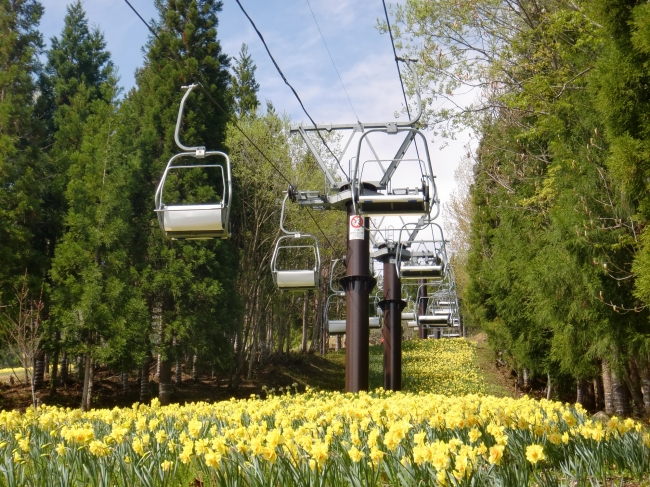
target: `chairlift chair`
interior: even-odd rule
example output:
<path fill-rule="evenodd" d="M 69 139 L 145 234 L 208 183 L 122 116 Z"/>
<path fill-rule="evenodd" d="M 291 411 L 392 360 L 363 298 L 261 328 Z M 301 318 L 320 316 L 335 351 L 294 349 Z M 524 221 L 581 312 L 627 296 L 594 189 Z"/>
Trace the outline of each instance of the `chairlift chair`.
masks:
<path fill-rule="evenodd" d="M 203 147 L 187 147 L 180 142 L 179 135 L 185 101 L 193 90 L 198 84 L 182 87 L 187 90 L 181 101 L 178 114 L 175 131 L 175 142 L 184 152 L 174 155 L 168 162 L 158 186 L 155 195 L 155 209 L 157 213 L 160 227 L 166 236 L 175 240 L 188 239 L 210 239 L 217 238 L 224 239 L 230 237 L 229 222 L 230 205 L 232 197 L 232 178 L 230 161 L 228 155 L 219 151 L 208 151 Z M 164 200 L 164 188 L 170 172 L 188 169 L 208 169 L 217 168 L 222 182 L 222 192 L 220 200 L 208 203 L 192 204 L 183 203 L 167 204 Z M 213 163 L 177 164 L 182 158 L 204 159 L 208 157 L 212 158 L 216 157 L 223 160 Z"/>
<path fill-rule="evenodd" d="M 432 204 L 437 204 L 437 192 L 426 138 L 420 130 L 412 127 L 395 127 L 391 129 L 371 129 L 364 132 L 359 138 L 354 167 L 352 171 L 350 185 L 353 195 L 352 199 L 355 212 L 360 215 L 377 216 L 404 215 L 427 215 L 431 212 Z M 361 164 L 361 147 L 370 134 L 378 132 L 391 134 L 405 133 L 406 137 L 403 143 L 404 151 L 400 150 L 394 159 L 383 160 L 375 159 L 366 160 Z M 398 166 L 405 163 L 415 163 L 420 173 L 421 186 L 396 188 L 392 186 L 392 179 Z M 363 171 L 367 164 L 388 165 L 381 179 L 377 182 L 363 181 Z M 404 153 L 412 141 L 416 138 L 420 138 L 424 155 L 424 160 L 408 158 L 404 158 Z"/>
<path fill-rule="evenodd" d="M 271 268 L 274 281 L 279 289 L 283 291 L 296 292 L 301 292 L 318 289 L 321 263 L 318 241 L 315 236 L 298 232 L 287 231 L 283 225 L 286 201 L 290 196 L 291 188 L 283 199 L 280 221 L 280 228 L 286 234 L 278 238 L 271 261 Z M 283 269 L 278 265 L 278 257 L 281 253 L 290 252 L 297 249 L 309 249 L 313 254 L 314 264 L 313 268 Z"/>
<path fill-rule="evenodd" d="M 440 280 L 446 278 L 447 264 L 446 246 L 442 229 L 439 225 L 427 220 L 423 226 L 412 223 L 406 223 L 399 232 L 399 242 L 397 246 L 396 268 L 399 278 L 405 280 L 413 279 Z M 410 225 L 415 225 L 418 232 L 429 226 L 431 230 L 431 237 L 414 241 L 401 239 L 410 233 L 405 231 Z M 436 235 L 435 229 L 438 230 L 439 235 Z M 405 249 L 410 247 L 407 254 Z"/>

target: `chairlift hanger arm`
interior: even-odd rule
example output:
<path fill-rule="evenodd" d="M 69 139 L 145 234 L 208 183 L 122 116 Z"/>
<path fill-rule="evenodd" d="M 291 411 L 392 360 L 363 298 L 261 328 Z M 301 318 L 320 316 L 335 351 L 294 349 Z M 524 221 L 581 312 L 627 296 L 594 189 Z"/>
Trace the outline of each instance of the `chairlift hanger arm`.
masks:
<path fill-rule="evenodd" d="M 394 134 L 397 127 L 412 127 L 420 120 L 422 113 L 422 105 L 419 81 L 416 69 L 410 65 L 418 61 L 415 59 L 408 59 L 398 58 L 398 60 L 404 62 L 415 79 L 417 106 L 417 111 L 414 118 L 404 122 L 384 122 L 362 123 L 357 122 L 348 124 L 321 124 L 309 126 L 304 126 L 303 124 L 295 125 L 290 128 L 290 132 L 296 132 L 301 130 L 306 131 L 314 131 L 325 130 L 329 131 L 336 130 L 352 130 L 377 129 L 382 129 Z"/>
<path fill-rule="evenodd" d="M 191 147 L 186 146 L 179 140 L 179 135 L 185 103 L 190 94 L 195 87 L 199 86 L 199 84 L 195 83 L 187 86 L 182 86 L 182 88 L 187 90 L 182 98 L 180 105 L 175 129 L 174 138 L 177 145 L 181 150 L 190 152 L 195 152 L 197 157 L 202 157 L 202 155 L 205 151 L 205 147 L 201 146 Z"/>

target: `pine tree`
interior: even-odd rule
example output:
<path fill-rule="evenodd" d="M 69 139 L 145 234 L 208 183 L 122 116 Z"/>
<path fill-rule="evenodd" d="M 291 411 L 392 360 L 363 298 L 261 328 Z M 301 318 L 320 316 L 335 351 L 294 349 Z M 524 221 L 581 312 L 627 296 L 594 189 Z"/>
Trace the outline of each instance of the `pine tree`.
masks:
<path fill-rule="evenodd" d="M 227 337 L 238 318 L 234 281 L 236 272 L 236 255 L 229 241 L 170 241 L 161 235 L 156 216 L 152 210 L 153 195 L 168 159 L 180 150 L 175 146 L 173 136 L 179 103 L 182 95 L 181 86 L 199 81 L 221 108 L 216 107 L 201 90 L 195 89 L 187 103 L 181 137 L 184 143 L 202 145 L 211 150 L 224 150 L 225 126 L 231 115 L 228 91 L 230 78 L 228 70 L 230 60 L 221 50 L 217 37 L 218 14 L 223 3 L 213 0 L 156 0 L 159 18 L 155 26 L 158 36 L 149 40 L 144 68 L 136 74 L 137 90 L 130 94 L 128 101 L 138 118 L 134 151 L 139 155 L 139 190 L 133 197 L 134 213 L 139 216 L 136 225 L 140 232 L 134 240 L 133 262 L 138 264 L 139 280 L 137 288 L 149 308 L 150 317 L 130 324 L 152 333 L 152 341 L 163 358 L 160 394 L 161 402 L 168 402 L 174 348 L 173 341 L 204 357 L 207 349 L 217 364 L 233 352 Z M 185 180 L 192 188 L 189 196 L 213 196 L 218 193 L 219 180 L 203 172 L 189 172 Z M 156 308 L 161 308 L 162 325 L 160 330 L 150 330 L 152 317 Z"/>
<path fill-rule="evenodd" d="M 232 87 L 231 89 L 234 100 L 234 109 L 238 118 L 241 118 L 255 115 L 260 104 L 256 94 L 259 90 L 259 85 L 256 81 L 255 76 L 255 72 L 257 68 L 248 52 L 248 47 L 243 43 L 238 58 L 234 58 L 235 64 L 233 68 L 234 74 L 232 77 Z"/>
<path fill-rule="evenodd" d="M 43 133 L 42 126 L 35 113 L 35 104 L 39 94 L 34 82 L 40 68 L 37 56 L 42 48 L 42 39 L 37 27 L 43 12 L 42 4 L 34 0 L 21 0 L 17 1 L 1 0 L 0 5 L 0 304 L 7 305 L 14 301 L 16 289 L 21 289 L 19 283 L 27 274 L 31 291 L 39 292 L 42 280 L 43 263 L 34 247 L 34 239 L 42 222 L 40 201 L 43 177 L 42 169 L 46 161 L 41 150 Z"/>

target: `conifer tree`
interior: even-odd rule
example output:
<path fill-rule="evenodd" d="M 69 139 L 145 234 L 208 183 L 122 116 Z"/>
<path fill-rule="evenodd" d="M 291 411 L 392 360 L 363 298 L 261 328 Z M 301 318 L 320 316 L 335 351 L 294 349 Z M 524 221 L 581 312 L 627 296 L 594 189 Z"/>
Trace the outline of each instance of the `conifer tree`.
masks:
<path fill-rule="evenodd" d="M 215 106 L 201 90 L 196 89 L 188 101 L 180 136 L 186 144 L 202 145 L 211 150 L 223 150 L 226 124 L 231 115 L 229 99 L 229 59 L 222 51 L 217 38 L 218 15 L 223 3 L 213 0 L 156 0 L 159 17 L 155 25 L 157 37 L 151 37 L 147 45 L 145 65 L 136 75 L 137 88 L 128 98 L 138 119 L 134 149 L 139 157 L 139 190 L 132 198 L 138 231 L 133 244 L 133 262 L 137 265 L 140 278 L 137 287 L 150 312 L 150 317 L 130 324 L 152 333 L 152 340 L 162 358 L 160 398 L 163 403 L 169 402 L 168 390 L 171 384 L 171 363 L 174 351 L 173 341 L 187 348 L 202 345 L 206 348 L 191 351 L 204 356 L 209 350 L 213 363 L 221 361 L 233 352 L 227 337 L 237 319 L 238 301 L 233 290 L 237 259 L 229 241 L 170 241 L 162 235 L 152 208 L 155 190 L 168 159 L 179 150 L 174 143 L 173 134 L 183 85 L 199 82 L 222 109 Z M 218 194 L 219 180 L 200 172 L 191 174 L 194 198 L 198 194 L 213 196 Z M 162 325 L 160 330 L 150 330 L 154 309 L 161 309 Z"/>
<path fill-rule="evenodd" d="M 243 43 L 238 58 L 234 58 L 234 63 L 232 81 L 232 93 L 234 100 L 234 109 L 238 118 L 255 115 L 259 106 L 259 101 L 256 94 L 259 90 L 259 85 L 256 81 L 255 76 L 255 72 L 257 68 L 248 52 L 248 47 Z"/>
<path fill-rule="evenodd" d="M 44 203 L 43 217 L 46 223 L 43 227 L 43 237 L 48 243 L 45 256 L 50 260 L 54 258 L 57 247 L 64 233 L 64 224 L 71 200 L 66 195 L 71 176 L 69 169 L 79 151 L 83 151 L 86 121 L 97 109 L 102 110 L 99 105 L 92 107 L 96 100 L 110 104 L 114 102 L 116 81 L 112 62 L 102 33 L 97 29 L 90 29 L 82 3 L 78 0 L 68 6 L 61 35 L 51 39 L 51 47 L 48 51 L 46 69 L 40 79 L 40 88 L 43 94 L 39 109 L 48 128 L 51 161 L 47 186 L 43 195 Z M 55 388 L 58 370 L 58 358 L 61 346 L 61 339 L 73 345 L 81 338 L 55 320 L 47 320 L 48 341 L 46 345 L 52 354 L 53 372 L 50 385 Z M 62 316 L 63 311 L 59 304 L 58 315 Z"/>
<path fill-rule="evenodd" d="M 27 275 L 30 291 L 38 292 L 42 282 L 43 263 L 34 247 L 34 240 L 42 223 L 40 202 L 43 180 L 43 168 L 46 161 L 41 150 L 43 133 L 42 126 L 35 113 L 35 104 L 39 94 L 34 82 L 40 71 L 37 55 L 42 48 L 42 39 L 37 27 L 43 12 L 43 6 L 36 0 L 1 0 L 0 5 L 0 305 L 10 305 L 15 299 L 15 290 L 22 288 L 19 282 Z"/>

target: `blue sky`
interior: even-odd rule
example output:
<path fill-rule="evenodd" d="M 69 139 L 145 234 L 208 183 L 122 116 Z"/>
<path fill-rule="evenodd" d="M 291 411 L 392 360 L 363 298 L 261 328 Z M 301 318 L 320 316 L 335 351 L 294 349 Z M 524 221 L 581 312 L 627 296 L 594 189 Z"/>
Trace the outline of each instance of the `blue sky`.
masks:
<path fill-rule="evenodd" d="M 377 19 L 384 19 L 382 0 L 309 0 L 317 20 L 356 112 L 361 121 L 395 120 L 394 113 L 403 107 L 403 99 L 389 37 L 376 30 Z M 306 0 L 240 0 L 264 36 L 276 60 L 300 96 L 310 114 L 317 123 L 338 123 L 355 121 L 355 117 L 319 33 Z M 256 74 L 260 87 L 259 100 L 271 100 L 278 111 L 287 112 L 295 122 L 308 121 L 293 95 L 277 73 L 256 34 L 234 0 L 225 0 L 218 31 L 223 50 L 232 57 L 237 55 L 242 43 L 246 43 L 258 68 Z M 142 62 L 142 47 L 147 39 L 148 31 L 123 0 L 85 0 L 84 5 L 90 23 L 103 31 L 114 62 L 119 69 L 122 86 L 128 90 L 134 83 L 133 72 Z M 445 202 L 455 185 L 453 174 L 468 137 L 464 135 L 455 141 L 428 140 L 441 199 Z M 51 37 L 60 34 L 68 0 L 41 0 L 46 9 L 40 27 L 48 44 Z M 157 16 L 152 0 L 129 0 L 147 21 Z"/>

